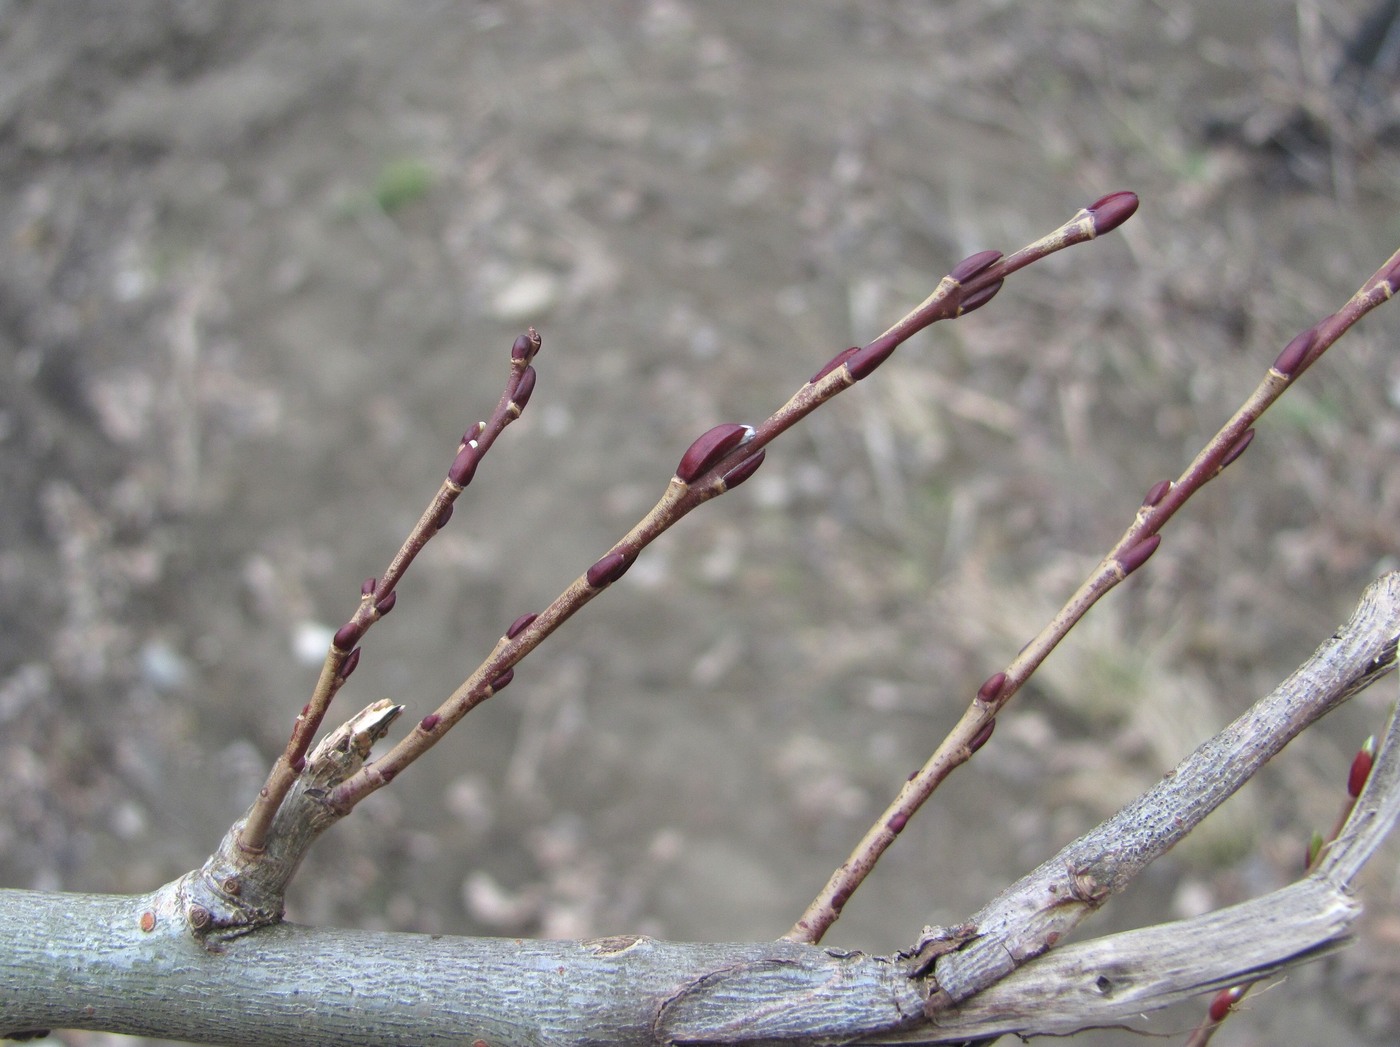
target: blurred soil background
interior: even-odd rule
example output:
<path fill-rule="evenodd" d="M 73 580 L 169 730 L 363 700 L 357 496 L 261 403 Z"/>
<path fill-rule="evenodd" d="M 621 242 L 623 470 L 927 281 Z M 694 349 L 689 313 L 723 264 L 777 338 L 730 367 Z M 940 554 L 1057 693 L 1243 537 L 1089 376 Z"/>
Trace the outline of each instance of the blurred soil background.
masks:
<path fill-rule="evenodd" d="M 1124 230 L 1017 275 L 988 309 L 920 336 L 873 376 L 775 445 L 754 481 L 683 521 L 425 760 L 318 844 L 290 899 L 295 920 L 466 934 L 744 939 L 780 936 L 974 693 L 1044 623 L 1130 519 L 1148 486 L 1179 471 L 1296 332 L 1339 306 L 1400 243 L 1393 55 L 1345 47 L 1372 6 L 1359 2 L 751 2 L 416 3 L 241 0 L 5 1 L 0 22 L 0 884 L 85 891 L 145 891 L 198 864 L 249 802 L 311 688 L 328 634 L 355 610 L 360 579 L 380 572 L 450 464 L 460 432 L 495 405 L 515 335 L 532 323 L 544 337 L 534 401 L 487 458 L 454 517 L 401 587 L 397 611 L 370 633 L 340 714 L 389 695 L 417 722 L 466 675 L 516 615 L 543 607 L 653 504 L 691 438 L 717 422 L 761 420 L 837 350 L 879 334 L 971 251 L 1020 247 L 1108 190 L 1136 189 L 1144 205 Z M 1170 526 L 1152 564 L 1096 610 L 1003 717 L 994 740 L 907 831 L 827 940 L 835 946 L 892 952 L 930 923 L 953 922 L 1134 795 L 1308 656 L 1400 552 L 1400 309 L 1371 316 L 1267 418 L 1247 455 Z M 1308 835 L 1333 824 L 1353 750 L 1384 722 L 1394 683 L 1358 699 L 1306 736 L 1083 934 L 1191 915 L 1265 892 L 1297 877 Z M 1370 869 L 1362 943 L 1258 993 L 1216 1042 L 1394 1044 L 1400 1020 L 1400 890 L 1393 846 Z M 1143 1022 L 1176 1043 L 1199 1007 Z M 63 1032 L 69 1045 L 131 1041 Z"/>

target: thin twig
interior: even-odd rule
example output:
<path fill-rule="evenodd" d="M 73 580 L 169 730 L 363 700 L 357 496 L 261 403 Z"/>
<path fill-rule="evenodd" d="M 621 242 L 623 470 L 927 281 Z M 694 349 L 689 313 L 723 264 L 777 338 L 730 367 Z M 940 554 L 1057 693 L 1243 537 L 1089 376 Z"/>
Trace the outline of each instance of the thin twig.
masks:
<path fill-rule="evenodd" d="M 515 666 L 564 622 L 625 573 L 646 546 L 698 506 L 745 481 L 761 465 L 768 444 L 820 406 L 870 374 L 912 335 L 938 320 L 958 318 L 986 304 L 996 295 L 1008 275 L 1067 247 L 1086 242 L 1117 227 L 1135 212 L 1139 199 L 1131 192 L 1117 192 L 1101 198 L 1052 232 L 1008 257 L 992 250 L 974 254 L 953 268 L 924 302 L 866 346 L 847 349 L 835 356 L 759 427 L 731 424 L 718 425 L 695 440 L 683 456 L 661 499 L 646 516 L 544 610 L 515 620 L 490 655 L 444 702 L 386 754 L 337 788 L 327 802 L 344 814 L 371 793 L 387 784 L 429 749 L 466 714 L 511 682 Z"/>
<path fill-rule="evenodd" d="M 463 435 L 451 468 L 435 495 L 390 562 L 382 578 L 366 580 L 362 586 L 360 602 L 354 614 L 333 636 L 311 697 L 297 717 L 290 738 L 248 814 L 238 843 L 248 853 L 258 853 L 266 846 L 268 830 L 294 782 L 306 767 L 306 754 L 337 692 L 355 669 L 361 656 L 357 645 L 367 630 L 395 607 L 397 585 L 418 554 L 449 519 L 456 499 L 470 482 L 480 461 L 506 426 L 519 417 L 528 402 L 536 381 L 532 362 L 542 343 L 534 328 L 515 340 L 511 352 L 511 367 L 504 391 L 489 421 L 477 423 Z"/>
<path fill-rule="evenodd" d="M 1342 308 L 1292 339 L 1248 398 L 1174 482 L 1163 481 L 1153 486 L 1124 534 L 1044 629 L 1022 649 L 1005 669 L 988 678 L 969 707 L 925 765 L 911 777 L 785 936 L 789 940 L 816 943 L 839 917 L 842 908 L 915 813 L 954 769 L 966 762 L 991 736 L 996 716 L 1058 644 L 1098 600 L 1142 564 L 1158 549 L 1161 529 L 1196 492 L 1242 454 L 1254 437 L 1253 424 L 1305 371 L 1361 317 L 1393 296 L 1400 283 L 1400 255 L 1397 251 Z"/>

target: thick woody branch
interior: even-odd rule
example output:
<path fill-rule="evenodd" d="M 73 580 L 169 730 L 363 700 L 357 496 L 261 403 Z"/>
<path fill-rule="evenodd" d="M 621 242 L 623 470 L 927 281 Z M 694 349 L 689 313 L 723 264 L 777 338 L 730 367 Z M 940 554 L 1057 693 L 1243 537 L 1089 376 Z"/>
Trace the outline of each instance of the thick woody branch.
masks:
<path fill-rule="evenodd" d="M 1088 869 L 1096 884 L 1114 884 L 1174 838 L 1173 810 L 1187 817 L 1209 806 L 1244 773 L 1228 762 L 1204 769 L 1190 759 L 1153 790 L 993 901 L 954 938 L 983 935 L 937 961 L 932 982 L 926 952 L 885 959 L 795 943 L 681 944 L 628 936 L 577 942 L 463 938 L 308 928 L 281 923 L 214 940 L 190 932 L 181 880 L 146 897 L 0 892 L 0 1036 L 63 1026 L 257 1047 L 308 1043 L 438 1045 L 483 1041 L 496 1047 L 595 1044 L 939 1044 L 1005 1034 L 1058 1034 L 1126 1022 L 1184 998 L 1305 961 L 1344 941 L 1360 910 L 1350 891 L 1355 877 L 1400 813 L 1400 725 L 1393 716 L 1370 778 L 1345 827 L 1313 875 L 1263 898 L 1201 917 L 1063 947 L 1030 960 L 1050 932 L 1068 930 L 1093 904 L 1064 887 L 1075 869 Z M 1250 762 L 1258 747 L 1239 739 L 1242 721 L 1257 731 L 1298 729 L 1393 667 L 1400 624 L 1400 577 L 1391 574 L 1369 588 L 1355 617 L 1285 684 L 1202 749 Z M 1156 827 L 1126 842 L 1127 858 L 1117 856 L 1124 823 L 1140 816 Z M 1020 950 L 1018 964 L 983 964 L 978 955 L 983 941 L 991 951 Z M 1017 932 L 1018 918 L 1035 927 L 1029 938 Z M 386 715 L 365 710 L 362 728 Z"/>

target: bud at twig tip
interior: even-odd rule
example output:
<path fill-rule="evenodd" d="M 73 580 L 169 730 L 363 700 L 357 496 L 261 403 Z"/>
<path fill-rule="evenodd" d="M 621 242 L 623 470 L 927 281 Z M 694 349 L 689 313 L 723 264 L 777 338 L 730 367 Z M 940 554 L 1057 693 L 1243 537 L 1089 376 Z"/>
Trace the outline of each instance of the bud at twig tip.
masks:
<path fill-rule="evenodd" d="M 1130 191 L 1119 191 L 1107 195 L 1094 202 L 1086 209 L 1092 217 L 1096 236 L 1112 231 L 1129 219 L 1136 211 L 1140 202 L 1138 196 Z"/>

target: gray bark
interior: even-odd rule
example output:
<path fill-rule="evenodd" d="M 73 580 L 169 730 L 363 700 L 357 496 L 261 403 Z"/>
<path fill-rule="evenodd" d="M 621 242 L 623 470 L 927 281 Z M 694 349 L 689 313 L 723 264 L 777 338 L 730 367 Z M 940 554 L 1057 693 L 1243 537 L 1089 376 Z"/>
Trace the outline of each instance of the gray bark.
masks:
<path fill-rule="evenodd" d="M 511 1045 L 709 1043 L 952 1043 L 1002 1033 L 1060 1033 L 1132 1020 L 1149 1010 L 1309 959 L 1345 941 L 1361 908 L 1351 896 L 1351 881 L 1400 813 L 1400 727 L 1393 717 L 1367 787 L 1346 826 L 1317 869 L 1298 884 L 1208 916 L 1053 949 L 1061 937 L 1249 777 L 1292 736 L 1348 696 L 1394 667 L 1400 623 L 1400 576 L 1390 575 L 1369 588 L 1356 615 L 1299 672 L 1191 756 L 1155 788 L 994 899 L 964 927 L 927 933 L 910 954 L 881 958 L 792 943 L 685 944 L 626 937 L 571 943 L 393 934 L 295 926 L 270 918 L 267 898 L 249 909 L 242 893 L 259 882 L 256 857 L 239 857 L 227 842 L 204 868 L 144 896 L 76 895 L 0 890 L 0 1035 L 59 1027 L 96 1029 L 201 1042 L 247 1044 L 470 1044 Z M 371 734 L 388 711 L 353 720 Z M 280 853 L 278 868 L 295 868 L 297 854 Z M 308 819 L 316 819 L 314 796 L 302 795 Z M 336 758 L 354 764 L 354 744 Z M 315 834 L 290 825 L 309 844 Z M 241 882 L 229 898 L 229 875 Z"/>

